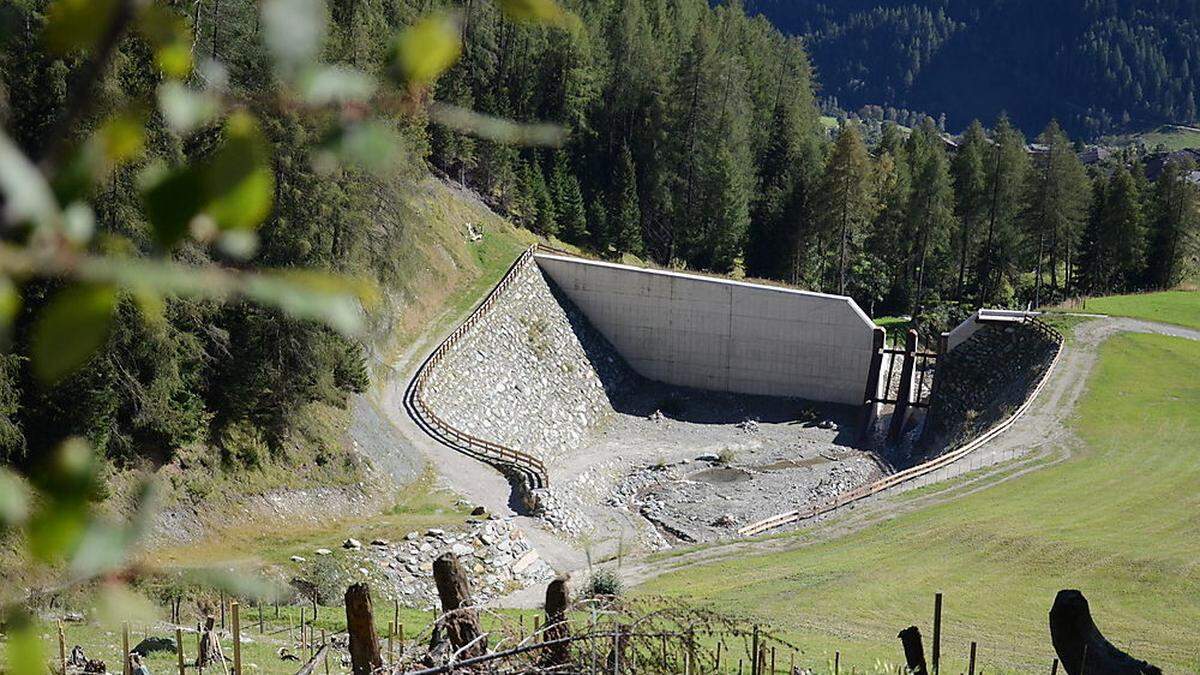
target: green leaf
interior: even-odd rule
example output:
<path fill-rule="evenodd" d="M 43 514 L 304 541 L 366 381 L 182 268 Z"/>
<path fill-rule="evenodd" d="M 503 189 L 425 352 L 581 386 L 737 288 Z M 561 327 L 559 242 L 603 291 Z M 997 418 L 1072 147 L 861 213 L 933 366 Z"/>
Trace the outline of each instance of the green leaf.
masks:
<path fill-rule="evenodd" d="M 450 14 L 435 14 L 425 17 L 400 33 L 394 48 L 394 61 L 403 80 L 413 87 L 421 87 L 432 83 L 439 75 L 456 63 L 462 52 L 461 36 L 458 21 Z"/>
<path fill-rule="evenodd" d="M 143 121 L 139 115 L 128 113 L 114 116 L 105 121 L 95 135 L 102 151 L 104 160 L 111 166 L 121 165 L 137 158 L 143 152 L 145 145 L 145 131 Z"/>
<path fill-rule="evenodd" d="M 273 207 L 274 187 L 274 174 L 266 142 L 254 118 L 247 113 L 237 112 L 227 120 L 225 141 L 204 168 L 204 187 L 208 201 L 205 210 L 221 229 L 255 229 L 269 216 Z"/>
<path fill-rule="evenodd" d="M 87 511 L 85 503 L 62 503 L 51 500 L 44 504 L 30 518 L 27 525 L 27 546 L 31 555 L 44 562 L 56 562 L 76 547 L 87 526 Z"/>
<path fill-rule="evenodd" d="M 261 11 L 265 43 L 273 57 L 278 68 L 286 77 L 291 77 L 316 61 L 326 32 L 326 16 L 324 3 L 319 0 L 264 0 Z"/>
<path fill-rule="evenodd" d="M 7 469 L 0 467 L 0 531 L 19 525 L 27 519 L 29 507 L 27 486 L 24 481 L 14 473 Z"/>
<path fill-rule="evenodd" d="M 47 12 L 46 35 L 47 43 L 52 50 L 62 53 L 78 50 L 91 50 L 109 28 L 120 0 L 55 0 Z"/>
<path fill-rule="evenodd" d="M 361 285 L 354 287 L 345 279 L 309 270 L 297 270 L 272 274 L 264 274 L 248 278 L 245 289 L 246 296 L 256 301 L 279 308 L 296 318 L 320 321 L 345 334 L 355 334 L 360 330 L 364 318 L 363 301 L 370 303 L 374 297 L 373 289 Z"/>
<path fill-rule="evenodd" d="M 155 236 L 160 245 L 167 248 L 175 245 L 187 235 L 190 223 L 201 211 L 204 205 L 203 182 L 200 172 L 195 166 L 189 165 L 173 171 L 162 171 L 148 177 L 141 196 L 144 210 L 153 228 Z"/>
<path fill-rule="evenodd" d="M 566 14 L 554 0 L 500 0 L 501 9 L 511 17 L 519 20 L 546 23 L 558 23 L 564 20 Z"/>
<path fill-rule="evenodd" d="M 18 615 L 5 617 L 7 639 L 4 660 L 11 675 L 43 675 L 46 671 L 46 664 L 42 641 L 39 636 L 36 624 L 27 615 L 19 614 Z"/>
<path fill-rule="evenodd" d="M 138 15 L 138 26 L 140 31 L 154 49 L 156 63 L 165 75 L 171 78 L 181 79 L 186 77 L 191 73 L 193 65 L 191 45 L 191 32 L 182 16 L 160 4 L 152 3 L 144 6 Z"/>
<path fill-rule="evenodd" d="M 41 173 L 1 129 L 0 131 L 0 190 L 6 197 L 5 211 L 10 222 L 23 223 L 31 223 L 44 226 L 53 226 L 60 222 L 61 214 L 53 192 Z"/>
<path fill-rule="evenodd" d="M 151 623 L 158 619 L 158 614 L 154 605 L 149 599 L 133 590 L 123 583 L 107 583 L 101 587 L 96 599 L 95 623 L 102 626 L 118 626 L 124 622 Z"/>
<path fill-rule="evenodd" d="M 342 66 L 331 66 L 316 69 L 306 73 L 301 82 L 300 88 L 305 101 L 311 105 L 323 105 L 350 102 L 361 102 L 369 100 L 375 91 L 376 84 L 372 78 L 359 70 Z"/>
<path fill-rule="evenodd" d="M 158 107 L 170 127 L 178 134 L 187 134 L 214 119 L 220 110 L 216 100 L 205 92 L 189 89 L 179 82 L 169 81 L 163 83 L 158 89 Z"/>
<path fill-rule="evenodd" d="M 21 306 L 21 297 L 15 285 L 7 276 L 0 277 L 0 331 L 7 329 L 11 324 Z"/>
<path fill-rule="evenodd" d="M 376 174 L 382 174 L 394 166 L 403 146 L 402 140 L 396 130 L 387 123 L 375 120 L 350 125 L 341 129 L 324 144 L 323 152 L 315 156 L 315 164 L 319 170 L 326 169 L 330 165 L 338 165 L 351 164 Z"/>
<path fill-rule="evenodd" d="M 33 372 L 40 382 L 48 385 L 56 383 L 85 364 L 106 340 L 117 299 L 116 290 L 110 286 L 81 285 L 68 288 L 58 293 L 41 312 L 34 328 L 31 347 Z"/>

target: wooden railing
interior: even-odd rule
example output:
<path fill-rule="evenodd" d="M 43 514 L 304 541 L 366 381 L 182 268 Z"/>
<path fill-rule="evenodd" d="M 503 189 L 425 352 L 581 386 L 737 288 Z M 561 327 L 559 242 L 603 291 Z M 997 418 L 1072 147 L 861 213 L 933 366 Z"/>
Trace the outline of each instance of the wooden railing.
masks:
<path fill-rule="evenodd" d="M 1064 341 L 1061 333 L 1035 317 L 1027 317 L 1024 322 L 1055 343 L 1057 348 L 1054 358 L 1033 391 L 1013 414 L 987 432 L 957 449 L 926 462 L 840 494 L 829 501 L 804 509 L 786 512 L 746 525 L 737 531 L 740 536 L 753 536 L 779 527 L 826 514 L 846 505 L 869 497 L 906 482 L 929 474 L 963 458 L 1007 429 L 1027 410 L 1046 384 L 1061 355 Z"/>
<path fill-rule="evenodd" d="M 529 478 L 534 488 L 548 486 L 548 476 L 543 461 L 529 454 L 486 439 L 479 438 L 456 428 L 434 412 L 425 399 L 425 388 L 433 372 L 446 358 L 449 352 L 492 310 L 502 294 L 510 287 L 520 272 L 533 262 L 533 256 L 537 246 L 532 246 L 520 255 L 493 289 L 471 313 L 434 351 L 422 365 L 414 379 L 412 402 L 414 409 L 429 430 L 435 431 L 443 441 L 460 451 L 494 465 L 503 470 L 513 470 Z"/>

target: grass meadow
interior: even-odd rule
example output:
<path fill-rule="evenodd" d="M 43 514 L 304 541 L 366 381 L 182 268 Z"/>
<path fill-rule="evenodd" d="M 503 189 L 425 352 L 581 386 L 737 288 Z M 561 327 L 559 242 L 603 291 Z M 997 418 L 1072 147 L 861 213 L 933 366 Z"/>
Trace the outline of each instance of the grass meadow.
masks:
<path fill-rule="evenodd" d="M 1046 616 L 1057 590 L 1077 587 L 1087 595 L 1100 628 L 1115 643 L 1171 672 L 1200 671 L 1200 647 L 1194 632 L 1200 621 L 1200 476 L 1196 437 L 1200 437 L 1200 343 L 1155 335 L 1121 335 L 1106 342 L 1071 426 L 1079 437 L 1068 459 L 979 491 L 883 521 L 839 538 L 817 540 L 803 533 L 794 534 L 795 548 L 675 570 L 638 588 L 639 592 L 684 597 L 757 617 L 803 649 L 802 662 L 823 672 L 836 649 L 842 652 L 843 671 L 873 669 L 878 661 L 902 661 L 897 631 L 913 623 L 929 638 L 934 592 L 944 592 L 943 673 L 965 671 L 969 642 L 978 641 L 980 664 L 986 672 L 1027 672 L 1049 668 L 1053 656 Z"/>

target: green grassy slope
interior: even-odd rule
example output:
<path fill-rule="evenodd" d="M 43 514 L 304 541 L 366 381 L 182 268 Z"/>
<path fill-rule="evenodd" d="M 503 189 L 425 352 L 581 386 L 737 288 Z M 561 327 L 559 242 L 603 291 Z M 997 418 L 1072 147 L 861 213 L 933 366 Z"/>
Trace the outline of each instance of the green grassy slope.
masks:
<path fill-rule="evenodd" d="M 1192 290 L 1173 290 L 1161 292 L 1144 294 L 1111 296 L 1089 299 L 1083 311 L 1149 320 L 1200 329 L 1200 291 Z"/>
<path fill-rule="evenodd" d="M 1120 336 L 1107 342 L 1073 424 L 1083 443 L 1070 460 L 958 499 L 874 525 L 849 536 L 803 546 L 804 535 L 796 535 L 797 549 L 679 570 L 646 584 L 640 591 L 695 598 L 753 614 L 776 626 L 805 649 L 804 664 L 823 668 L 835 648 L 842 651 L 843 664 L 871 667 L 877 659 L 900 660 L 897 630 L 916 622 L 928 637 L 933 593 L 945 592 L 944 673 L 963 670 L 970 640 L 978 640 L 981 663 L 988 672 L 1048 667 L 1053 655 L 1045 617 L 1057 590 L 1079 587 L 1088 597 L 1102 629 L 1114 641 L 1171 672 L 1200 670 L 1194 627 L 1200 624 L 1200 475 L 1195 439 L 1200 432 L 1200 388 L 1194 378 L 1200 370 L 1200 344 L 1170 337 Z"/>

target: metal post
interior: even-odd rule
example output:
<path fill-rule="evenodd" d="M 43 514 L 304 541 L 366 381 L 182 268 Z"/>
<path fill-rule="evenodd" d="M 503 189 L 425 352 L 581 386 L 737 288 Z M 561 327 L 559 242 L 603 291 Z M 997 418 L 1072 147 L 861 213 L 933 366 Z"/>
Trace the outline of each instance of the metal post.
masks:
<path fill-rule="evenodd" d="M 916 353 L 918 344 L 917 333 L 915 329 L 910 329 L 906 335 L 904 359 L 897 398 L 889 431 L 889 439 L 893 442 L 897 441 L 902 433 L 909 411 L 912 394 L 913 375 L 915 371 Z"/>
<path fill-rule="evenodd" d="M 942 603 L 943 597 L 941 592 L 935 593 L 934 620 L 932 646 L 932 670 L 934 675 L 938 675 L 940 663 L 940 643 L 941 631 Z"/>

